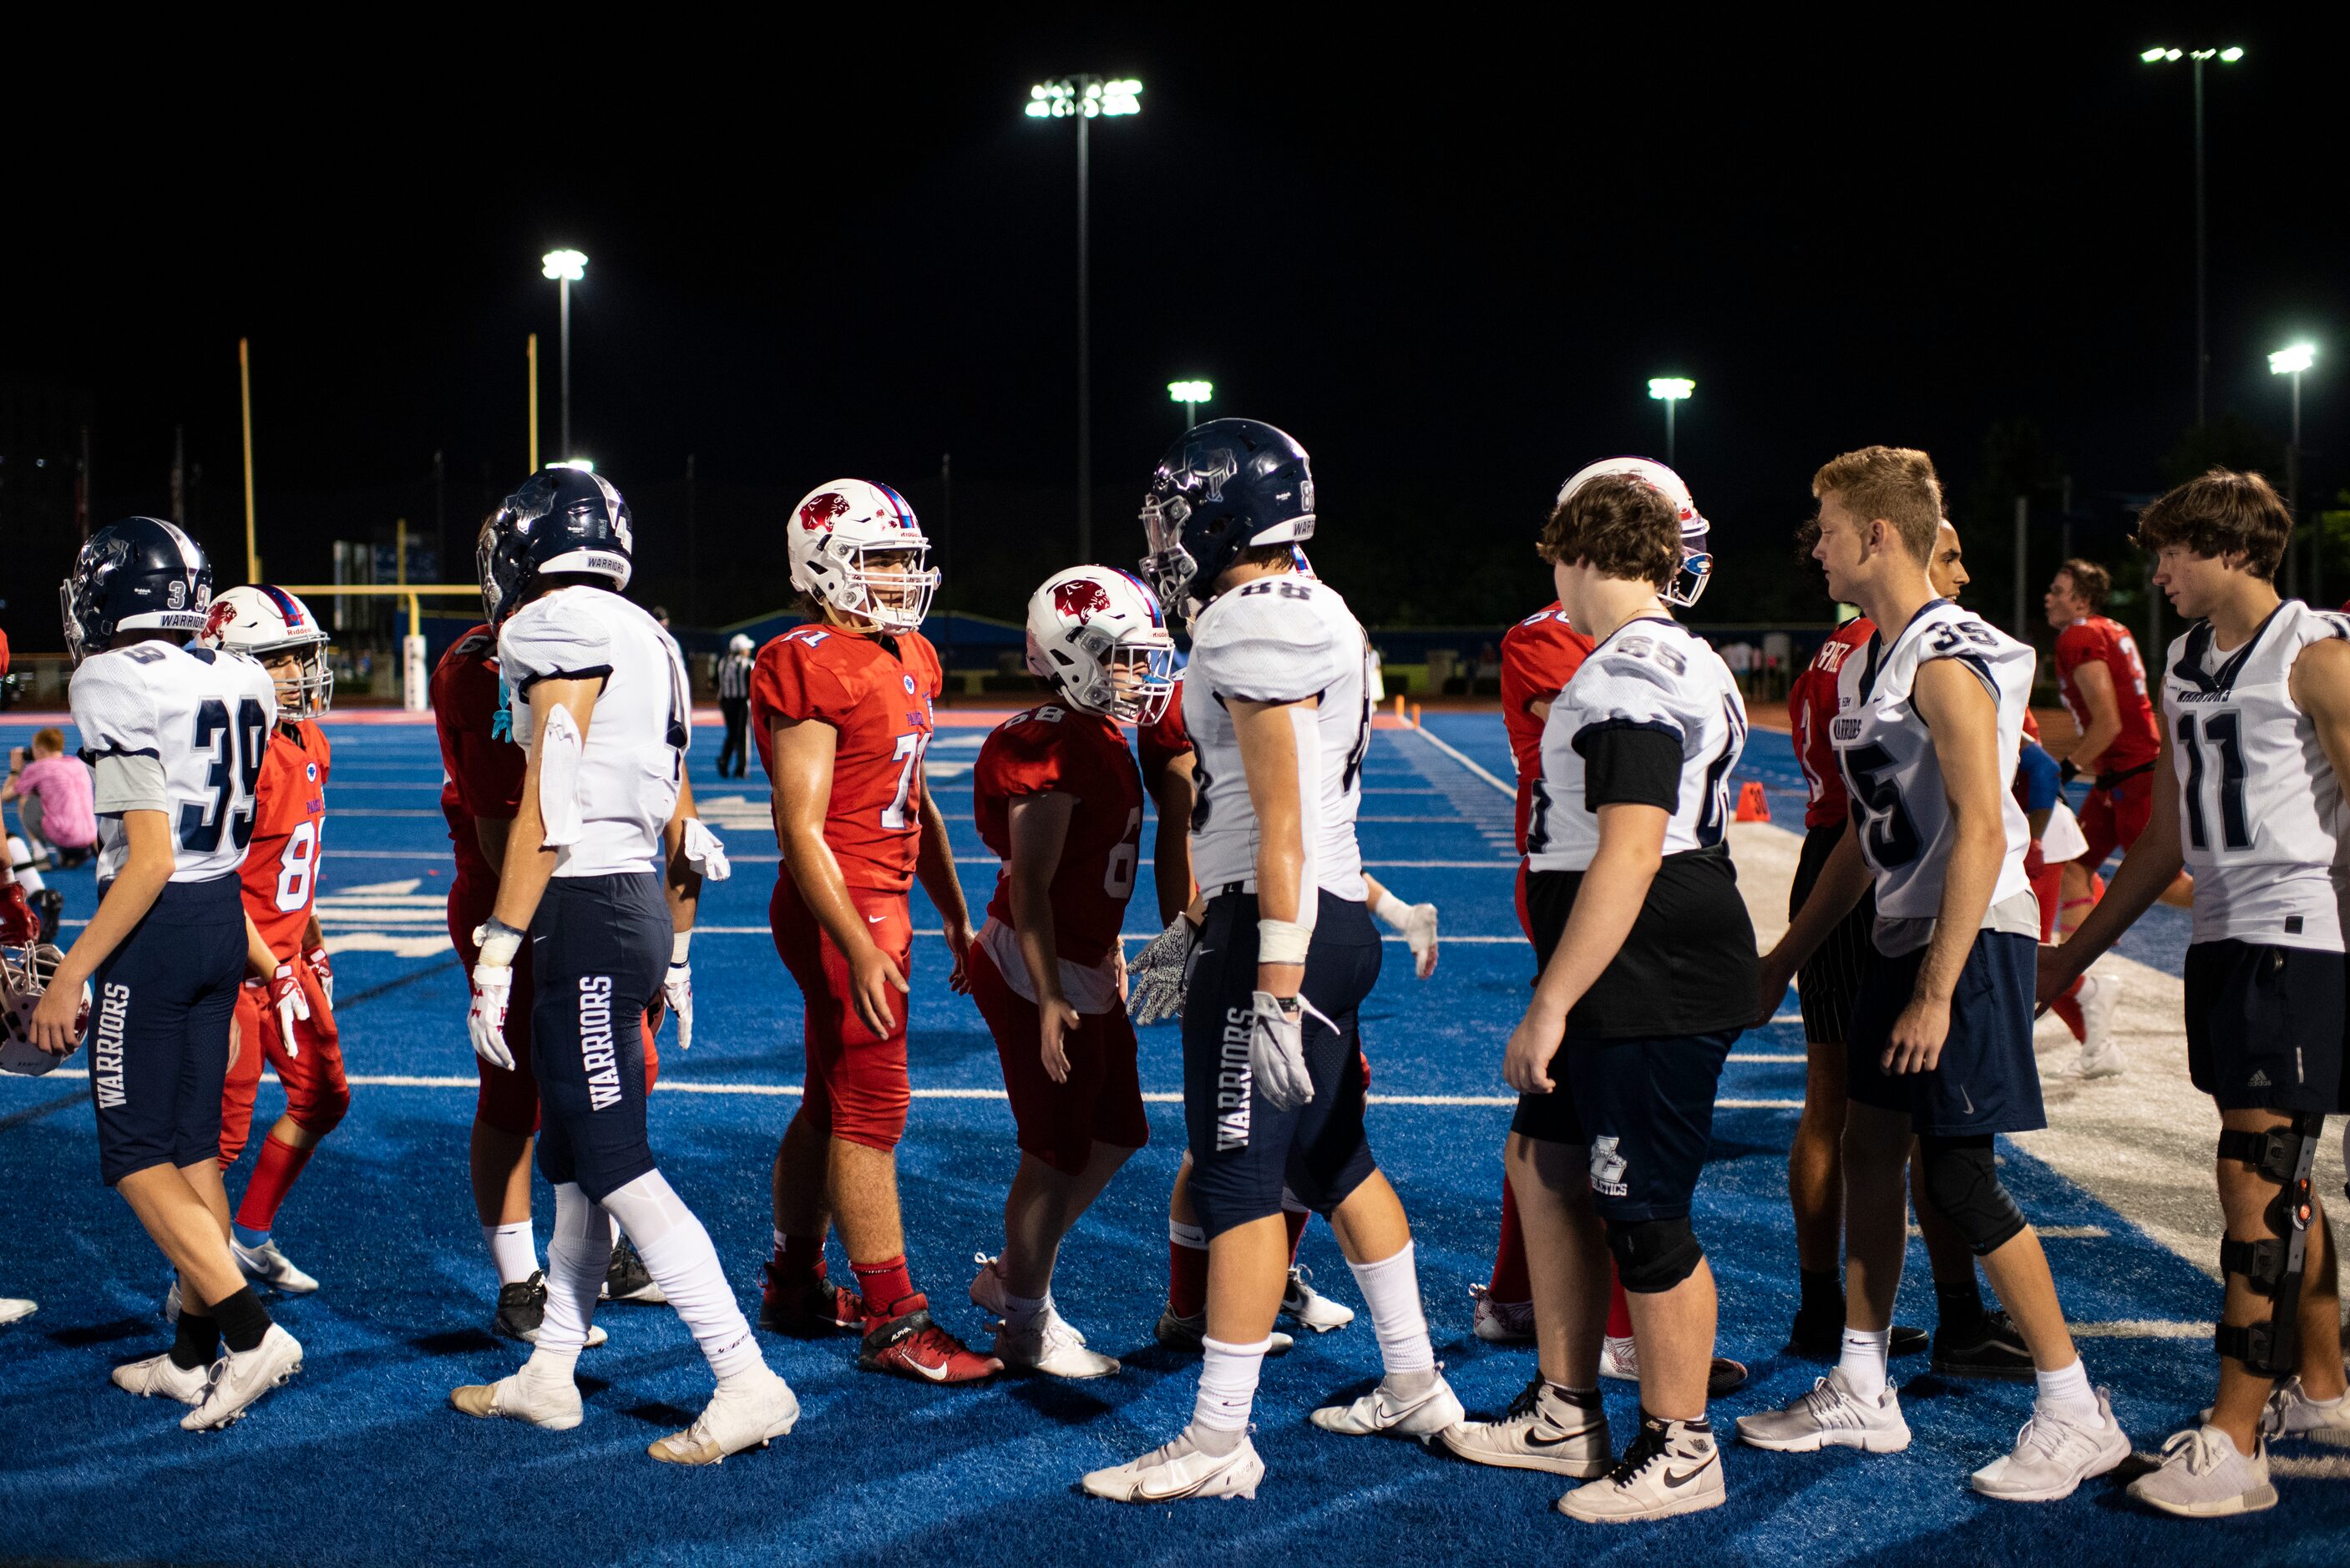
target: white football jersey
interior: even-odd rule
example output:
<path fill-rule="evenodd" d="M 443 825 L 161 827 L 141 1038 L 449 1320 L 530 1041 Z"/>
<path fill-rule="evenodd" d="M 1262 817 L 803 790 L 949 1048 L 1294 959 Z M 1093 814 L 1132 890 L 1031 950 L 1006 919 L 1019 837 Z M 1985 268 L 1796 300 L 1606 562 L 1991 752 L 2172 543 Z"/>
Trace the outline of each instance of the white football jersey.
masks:
<path fill-rule="evenodd" d="M 2199 623 L 2170 644 L 2161 674 L 2162 698 L 2180 796 L 2180 846 L 2194 878 L 2193 941 L 2238 940 L 2341 952 L 2345 941 L 2330 871 L 2346 841 L 2343 791 L 2309 718 L 2293 703 L 2288 689 L 2293 668 L 2304 647 L 2323 639 L 2350 638 L 2350 618 L 2284 600 L 2241 648 L 2219 651 L 2208 622 Z"/>
<path fill-rule="evenodd" d="M 1675 621 L 1648 617 L 1627 622 L 1595 647 L 1553 703 L 1542 734 L 1542 775 L 1528 824 L 1526 848 L 1530 871 L 1586 871 L 1600 844 L 1596 810 L 1586 801 L 1586 737 L 1611 726 L 1669 732 L 1679 742 L 1681 760 L 1678 803 L 1669 821 L 1662 851 L 1667 857 L 1722 845 L 1729 815 L 1728 778 L 1742 750 L 1748 726 L 1743 703 L 1726 662 L 1707 641 Z"/>
<path fill-rule="evenodd" d="M 583 750 L 577 781 L 581 830 L 577 841 L 559 848 L 555 877 L 591 877 L 649 870 L 660 854 L 660 836 L 678 802 L 691 729 L 690 690 L 679 645 L 645 610 L 603 587 L 576 585 L 556 589 L 517 608 L 500 631 L 498 649 L 504 679 L 512 687 L 515 741 L 530 750 L 537 741 L 528 693 L 537 682 L 550 679 L 601 678 Z"/>
<path fill-rule="evenodd" d="M 1283 702 L 1319 698 L 1316 719 L 1321 772 L 1314 860 L 1319 887 L 1344 899 L 1367 898 L 1355 829 L 1372 719 L 1373 656 L 1366 636 L 1339 593 L 1318 579 L 1284 572 L 1256 579 L 1217 597 L 1197 618 L 1182 692 L 1184 723 L 1195 749 L 1195 799 L 1190 838 L 1194 878 L 1210 894 L 1231 883 L 1253 890 L 1258 830 L 1228 701 Z"/>
<path fill-rule="evenodd" d="M 109 756 L 153 758 L 161 770 L 176 860 L 172 881 L 200 882 L 236 872 L 254 830 L 255 790 L 278 711 L 272 680 L 260 664 L 243 654 L 151 640 L 90 655 L 73 673 L 68 696 L 86 760 L 94 765 Z M 101 815 L 98 877 L 103 882 L 119 874 L 128 857 L 128 842 L 120 814 Z"/>
<path fill-rule="evenodd" d="M 1888 922 L 1929 921 L 1938 917 L 1955 829 L 1931 733 L 1911 701 L 1918 672 L 1926 662 L 1956 659 L 1980 679 L 1997 704 L 2000 793 L 2007 849 L 1983 923 L 1986 928 L 2010 929 L 1999 913 L 2001 905 L 2031 893 L 2022 861 L 2030 842 L 2029 823 L 2006 784 L 2015 774 L 2035 661 L 2034 650 L 1945 598 L 1927 603 L 1888 645 L 1881 626 L 1860 655 L 1845 659 L 1838 675 L 1838 711 L 1831 725 L 1831 741 L 1849 794 L 1853 825 L 1874 877 L 1881 950 L 1908 950 L 1886 943 Z M 1921 925 L 1909 933 L 1908 946 L 1923 945 L 1931 929 Z"/>

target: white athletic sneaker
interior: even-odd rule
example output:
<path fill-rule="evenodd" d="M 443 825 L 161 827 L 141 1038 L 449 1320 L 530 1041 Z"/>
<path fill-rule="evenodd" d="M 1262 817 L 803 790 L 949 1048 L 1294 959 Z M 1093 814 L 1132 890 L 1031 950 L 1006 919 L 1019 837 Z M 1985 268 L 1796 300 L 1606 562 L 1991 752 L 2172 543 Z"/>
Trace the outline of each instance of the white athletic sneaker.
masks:
<path fill-rule="evenodd" d="M 302 1369 L 303 1348 L 298 1341 L 280 1325 L 272 1323 L 260 1345 L 246 1352 L 229 1352 L 213 1364 L 210 1386 L 201 1404 L 180 1422 L 182 1428 L 192 1431 L 224 1428 L 242 1417 L 249 1407 L 265 1393 L 286 1383 Z"/>
<path fill-rule="evenodd" d="M 716 1465 L 730 1454 L 765 1445 L 773 1438 L 789 1434 L 800 1415 L 800 1405 L 785 1378 L 768 1369 L 764 1378 L 745 1377 L 719 1386 L 699 1418 L 685 1431 L 667 1436 L 650 1446 L 647 1452 L 657 1460 L 682 1465 Z"/>
<path fill-rule="evenodd" d="M 2084 975 L 2082 990 L 2076 999 L 2084 1019 L 2084 1039 L 2079 1071 L 2084 1080 L 2119 1075 L 2126 1070 L 2126 1057 L 2113 1036 L 2113 1023 L 2122 990 L 2121 981 L 2112 973 L 2092 971 Z"/>
<path fill-rule="evenodd" d="M 1908 1448 L 1912 1437 L 1899 1408 L 1898 1395 L 1890 1383 L 1875 1402 L 1865 1399 L 1856 1392 L 1839 1366 L 1816 1380 L 1813 1388 L 1781 1409 L 1739 1417 L 1735 1425 L 1739 1438 L 1749 1445 L 1773 1451 L 1811 1452 L 1830 1447 L 1850 1447 L 1870 1453 L 1896 1453 Z"/>
<path fill-rule="evenodd" d="M 1196 1355 L 1203 1353 L 1205 1312 L 1189 1317 L 1180 1316 L 1167 1308 L 1154 1328 L 1154 1335 L 1161 1345 L 1180 1353 Z M 1285 1355 L 1295 1345 L 1293 1335 L 1276 1329 L 1269 1333 L 1267 1358 Z"/>
<path fill-rule="evenodd" d="M 37 1309 L 37 1303 L 30 1299 L 0 1297 L 0 1324 L 11 1323 L 33 1314 Z"/>
<path fill-rule="evenodd" d="M 2083 1480 L 2108 1472 L 2131 1455 L 2130 1442 L 2112 1415 L 2106 1390 L 2096 1390 L 2097 1417 L 2095 1423 L 2082 1422 L 2037 1409 L 2021 1428 L 2013 1452 L 1975 1471 L 1970 1479 L 1974 1490 L 1988 1496 L 2016 1501 L 2055 1501 L 2070 1495 Z"/>
<path fill-rule="evenodd" d="M 109 1376 L 115 1386 L 142 1397 L 163 1396 L 190 1406 L 200 1405 L 209 1388 L 211 1367 L 182 1368 L 172 1363 L 168 1353 L 114 1366 Z"/>
<path fill-rule="evenodd" d="M 1354 1310 L 1317 1292 L 1310 1282 L 1312 1271 L 1294 1266 L 1289 1271 L 1279 1314 L 1316 1333 L 1325 1333 L 1348 1325 L 1356 1316 Z"/>
<path fill-rule="evenodd" d="M 240 1269 L 247 1278 L 289 1293 L 308 1293 L 317 1290 L 319 1282 L 291 1262 L 279 1249 L 273 1238 L 256 1248 L 249 1248 L 232 1238 L 232 1251 Z"/>
<path fill-rule="evenodd" d="M 479 1418 L 506 1417 L 550 1430 L 568 1430 L 579 1425 L 582 1418 L 582 1397 L 572 1376 L 532 1374 L 525 1368 L 489 1385 L 462 1386 L 451 1391 L 451 1404 L 462 1412 Z"/>
<path fill-rule="evenodd" d="M 1605 1335 L 1599 1366 L 1600 1375 L 1605 1377 L 1637 1383 L 1640 1379 L 1636 1340 L 1629 1336 L 1619 1337 Z"/>
<path fill-rule="evenodd" d="M 1474 1303 L 1473 1330 L 1478 1339 L 1495 1344 L 1532 1344 L 1535 1336 L 1532 1302 L 1503 1302 L 1492 1297 L 1487 1285 L 1472 1284 L 1470 1288 Z"/>
<path fill-rule="evenodd" d="M 1692 1423 L 1646 1417 L 1637 1440 L 1609 1474 L 1568 1492 L 1556 1502 L 1559 1511 L 1586 1522 L 1621 1522 L 1664 1518 L 1721 1506 L 1726 1494 L 1718 1447 L 1711 1428 Z"/>
<path fill-rule="evenodd" d="M 1499 1420 L 1489 1422 L 1463 1421 L 1439 1433 L 1439 1441 L 1458 1457 L 1485 1465 L 1540 1470 L 1584 1480 L 1605 1475 L 1611 1467 L 1612 1450 L 1605 1415 L 1595 1394 L 1588 1407 L 1577 1405 L 1556 1390 L 1538 1373 Z"/>
<path fill-rule="evenodd" d="M 1419 1438 L 1436 1435 L 1463 1421 L 1466 1412 L 1440 1373 L 1440 1367 L 1429 1387 L 1407 1400 L 1390 1393 L 1384 1379 L 1375 1389 L 1347 1405 L 1319 1407 L 1311 1413 L 1314 1424 L 1328 1431 L 1349 1436 L 1379 1435 Z"/>
<path fill-rule="evenodd" d="M 1151 1504 L 1188 1499 L 1253 1497 L 1265 1468 L 1245 1434 L 1232 1451 L 1218 1458 L 1196 1449 L 1188 1429 L 1174 1441 L 1131 1462 L 1087 1473 L 1080 1481 L 1084 1490 L 1093 1496 L 1121 1502 Z"/>
<path fill-rule="evenodd" d="M 2225 1432 L 2205 1424 L 2174 1434 L 2164 1445 L 2159 1468 L 2129 1483 L 2128 1496 L 2161 1511 L 2181 1517 L 2208 1518 L 2264 1511 L 2276 1505 L 2278 1495 L 2269 1478 L 2265 1442 L 2256 1442 L 2254 1454 L 2247 1459 Z"/>
<path fill-rule="evenodd" d="M 1007 1368 L 1074 1380 L 1090 1379 L 1116 1375 L 1122 1365 L 1115 1358 L 1089 1349 L 1083 1334 L 1060 1316 L 1055 1306 L 1048 1300 L 1041 1312 L 1026 1325 L 1015 1328 L 1007 1322 L 999 1323 L 995 1332 L 994 1353 Z"/>
<path fill-rule="evenodd" d="M 2307 1397 L 2298 1375 L 2279 1382 L 2262 1414 L 2260 1435 L 2268 1442 L 2300 1440 L 2312 1441 L 2336 1447 L 2350 1447 L 2350 1395 L 2321 1402 Z M 2209 1425 L 2214 1411 L 2209 1406 L 2199 1413 L 2199 1423 Z"/>

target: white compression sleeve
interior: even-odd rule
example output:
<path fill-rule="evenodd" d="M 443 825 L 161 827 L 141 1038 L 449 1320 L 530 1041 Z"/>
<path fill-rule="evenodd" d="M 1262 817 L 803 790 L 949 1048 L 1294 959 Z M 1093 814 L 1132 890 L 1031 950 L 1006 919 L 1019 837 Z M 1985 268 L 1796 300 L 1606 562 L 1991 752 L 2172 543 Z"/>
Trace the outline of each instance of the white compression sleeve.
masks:
<path fill-rule="evenodd" d="M 641 1262 L 692 1334 L 721 1384 L 765 1364 L 705 1228 L 657 1169 L 641 1175 L 607 1196 L 605 1203 L 635 1244 Z"/>
<path fill-rule="evenodd" d="M 1263 886 L 1260 881 L 1259 962 L 1304 962 L 1318 911 L 1318 853 L 1321 766 L 1317 714 L 1313 711 L 1294 705 L 1288 711 L 1295 740 L 1301 851 L 1295 919 L 1289 921 L 1263 916 Z"/>
<path fill-rule="evenodd" d="M 547 1251 L 547 1301 L 540 1332 L 530 1360 L 543 1370 L 568 1374 L 585 1345 L 588 1327 L 609 1265 L 611 1240 L 608 1218 L 575 1182 L 556 1185 L 556 1216 Z"/>
<path fill-rule="evenodd" d="M 540 756 L 539 802 L 543 822 L 543 844 L 548 847 L 563 848 L 578 841 L 582 829 L 579 773 L 585 740 L 568 709 L 556 705 L 546 714 L 536 740 Z"/>

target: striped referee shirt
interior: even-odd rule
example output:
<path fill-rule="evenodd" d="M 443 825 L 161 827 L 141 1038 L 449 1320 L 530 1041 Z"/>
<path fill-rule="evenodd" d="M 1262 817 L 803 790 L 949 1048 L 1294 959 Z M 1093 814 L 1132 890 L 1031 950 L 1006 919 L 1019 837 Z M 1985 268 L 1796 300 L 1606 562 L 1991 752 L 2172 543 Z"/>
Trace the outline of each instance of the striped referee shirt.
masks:
<path fill-rule="evenodd" d="M 749 655 L 729 654 L 720 661 L 717 672 L 718 695 L 723 699 L 747 699 L 754 662 Z"/>

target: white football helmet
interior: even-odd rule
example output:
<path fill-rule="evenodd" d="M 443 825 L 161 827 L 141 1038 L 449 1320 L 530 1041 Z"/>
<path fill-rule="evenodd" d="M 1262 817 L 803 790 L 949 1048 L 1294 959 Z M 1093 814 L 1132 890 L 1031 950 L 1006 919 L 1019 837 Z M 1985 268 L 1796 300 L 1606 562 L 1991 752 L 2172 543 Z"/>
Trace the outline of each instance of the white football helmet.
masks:
<path fill-rule="evenodd" d="M 199 643 L 240 653 L 265 664 L 290 651 L 301 655 L 300 671 L 292 680 L 293 699 L 288 702 L 286 682 L 279 682 L 280 717 L 286 719 L 308 719 L 329 710 L 335 679 L 328 659 L 328 634 L 304 602 L 287 591 L 269 585 L 247 585 L 229 588 L 213 599 Z"/>
<path fill-rule="evenodd" d="M 1157 597 L 1140 580 L 1120 570 L 1096 565 L 1068 568 L 1049 577 L 1031 597 L 1026 617 L 1026 662 L 1031 672 L 1047 680 L 1064 700 L 1083 711 L 1147 727 L 1163 715 L 1174 686 L 1173 643 Z"/>
<path fill-rule="evenodd" d="M 1591 463 L 1573 475 L 1561 488 L 1556 502 L 1563 504 L 1586 483 L 1603 476 L 1620 475 L 1640 479 L 1661 492 L 1676 506 L 1680 526 L 1682 564 L 1673 585 L 1661 595 L 1669 603 L 1685 607 L 1694 605 L 1702 595 L 1712 570 L 1712 560 L 1708 545 L 1710 524 L 1695 507 L 1685 482 L 1669 466 L 1645 458 L 1619 457 Z"/>
<path fill-rule="evenodd" d="M 35 1047 L 30 1036 L 30 1018 L 64 954 L 51 943 L 0 948 L 0 1069 L 17 1075 L 38 1076 L 52 1071 L 65 1060 Z M 91 1001 L 90 986 L 85 981 L 75 1029 L 77 1038 L 86 1030 Z"/>
<path fill-rule="evenodd" d="M 910 504 L 889 486 L 845 478 L 820 487 L 800 501 L 787 525 L 792 586 L 848 615 L 862 618 L 886 632 L 913 631 L 920 627 L 940 584 L 941 573 L 927 565 L 929 544 Z"/>

